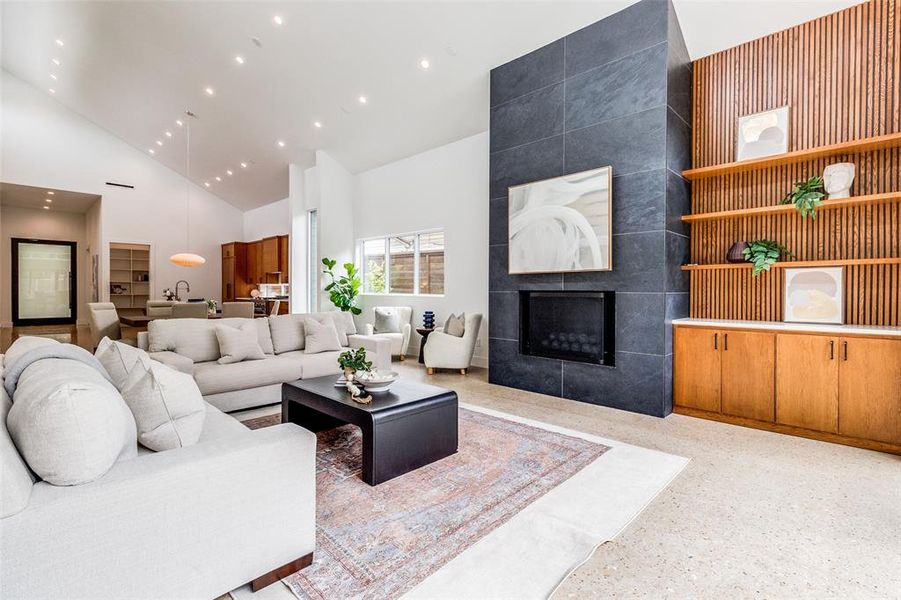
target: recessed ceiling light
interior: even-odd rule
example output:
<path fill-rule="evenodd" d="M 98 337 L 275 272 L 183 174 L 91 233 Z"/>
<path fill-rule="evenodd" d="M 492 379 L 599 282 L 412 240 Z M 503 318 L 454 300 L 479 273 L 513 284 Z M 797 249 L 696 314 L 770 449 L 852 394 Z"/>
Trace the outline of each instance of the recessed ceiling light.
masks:
<path fill-rule="evenodd" d="M 172 137 L 172 133 L 169 131 L 165 131 L 165 134 L 166 136 L 171 138 Z"/>
<path fill-rule="evenodd" d="M 55 65 L 59 66 L 61 65 L 61 61 L 57 58 L 53 58 L 52 61 Z"/>
<path fill-rule="evenodd" d="M 217 182 L 221 182 L 222 180 L 220 176 L 216 176 L 215 178 Z"/>
<path fill-rule="evenodd" d="M 63 40 L 59 39 L 56 39 L 55 42 L 59 47 L 63 47 L 64 45 L 64 44 Z"/>
<path fill-rule="evenodd" d="M 216 93 L 215 92 L 214 89 L 210 87 L 206 87 L 205 90 L 204 90 L 207 95 L 212 96 Z"/>
<path fill-rule="evenodd" d="M 50 198 L 46 198 L 45 201 L 47 203 L 51 203 L 54 201 Z"/>
<path fill-rule="evenodd" d="M 47 190 L 46 192 L 47 194 L 53 196 L 51 195 L 55 195 L 55 192 L 53 191 Z"/>
<path fill-rule="evenodd" d="M 50 74 L 50 78 L 55 81 L 56 79 L 57 81 L 57 76 L 54 74 Z"/>
<path fill-rule="evenodd" d="M 163 142 L 159 140 L 158 139 L 155 143 L 158 145 L 156 146 L 163 146 Z"/>
<path fill-rule="evenodd" d="M 233 171 L 229 170 L 226 170 L 226 172 L 228 176 L 232 176 L 233 175 Z"/>
<path fill-rule="evenodd" d="M 279 25 L 279 26 L 283 24 L 283 18 L 279 15 L 275 15 L 273 18 L 273 22 L 277 25 Z"/>
<path fill-rule="evenodd" d="M 243 162 L 241 162 L 240 165 L 243 168 L 247 168 L 247 163 Z"/>
<path fill-rule="evenodd" d="M 206 187 L 210 187 L 210 183 L 208 182 L 204 182 L 204 186 Z"/>
<path fill-rule="evenodd" d="M 50 207 L 45 205 L 45 206 L 42 207 L 46 210 L 50 210 Z"/>
<path fill-rule="evenodd" d="M 278 142 L 277 140 L 277 145 L 282 148 L 284 148 L 286 144 L 285 143 L 284 141 L 280 140 Z"/>
<path fill-rule="evenodd" d="M 152 148 L 151 148 L 147 150 L 151 155 L 155 155 L 155 150 Z"/>
<path fill-rule="evenodd" d="M 426 58 L 421 58 L 419 62 L 419 67 L 424 70 L 428 70 L 430 67 L 430 61 Z"/>
<path fill-rule="evenodd" d="M 179 120 L 177 120 L 175 121 L 178 126 L 181 127 L 183 126 L 183 121 Z"/>
<path fill-rule="evenodd" d="M 366 102 L 368 101 L 366 96 L 362 96 L 362 94 L 358 99 L 359 103 L 364 104 L 368 103 Z"/>
<path fill-rule="evenodd" d="M 243 65 L 245 63 L 245 59 L 242 56 L 238 55 L 236 56 L 235 57 L 235 61 L 239 64 Z"/>
<path fill-rule="evenodd" d="M 314 121 L 313 123 L 314 127 L 318 128 L 322 128 L 322 123 L 318 121 Z"/>

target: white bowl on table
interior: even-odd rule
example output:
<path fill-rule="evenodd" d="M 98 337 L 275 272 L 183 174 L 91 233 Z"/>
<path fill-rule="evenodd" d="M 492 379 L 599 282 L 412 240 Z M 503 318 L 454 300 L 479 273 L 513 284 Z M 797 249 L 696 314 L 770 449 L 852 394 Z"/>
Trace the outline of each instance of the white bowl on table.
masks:
<path fill-rule="evenodd" d="M 383 372 L 376 371 L 372 372 L 356 373 L 354 376 L 355 381 L 363 386 L 368 393 L 378 393 L 388 391 L 390 387 L 398 378 L 398 373 L 393 371 L 385 371 Z"/>

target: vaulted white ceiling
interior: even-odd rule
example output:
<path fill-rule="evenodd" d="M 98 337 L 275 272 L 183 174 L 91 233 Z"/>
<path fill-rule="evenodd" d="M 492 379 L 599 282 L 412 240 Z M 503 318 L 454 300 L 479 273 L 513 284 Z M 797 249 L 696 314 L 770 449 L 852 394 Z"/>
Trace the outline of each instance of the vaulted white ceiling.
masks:
<path fill-rule="evenodd" d="M 555 1 L 429 2 L 2 2 L 2 64 L 5 69 L 49 94 L 84 116 L 177 171 L 185 173 L 185 128 L 175 124 L 187 108 L 196 113 L 191 132 L 191 179 L 245 211 L 287 196 L 287 164 L 311 164 L 315 148 L 326 151 L 355 173 L 488 129 L 488 70 L 624 8 L 634 0 L 584 2 Z M 851 0 L 678 0 L 674 2 L 693 59 L 857 3 Z M 428 71 L 418 65 L 423 57 L 431 62 Z"/>

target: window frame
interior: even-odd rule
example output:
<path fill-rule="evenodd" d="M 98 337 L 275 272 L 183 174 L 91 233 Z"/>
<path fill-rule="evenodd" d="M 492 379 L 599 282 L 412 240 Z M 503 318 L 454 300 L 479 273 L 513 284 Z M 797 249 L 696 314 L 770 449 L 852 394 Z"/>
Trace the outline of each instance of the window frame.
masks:
<path fill-rule="evenodd" d="M 404 297 L 415 296 L 436 298 L 445 296 L 446 291 L 446 277 L 444 281 L 444 293 L 438 294 L 426 294 L 420 292 L 420 236 L 425 234 L 442 233 L 444 238 L 444 248 L 443 252 L 446 266 L 447 254 L 447 243 L 446 230 L 442 228 L 431 228 L 362 238 L 356 239 L 355 250 L 357 261 L 360 266 L 359 271 L 360 277 L 363 284 L 360 296 L 383 296 Z M 366 242 L 376 240 L 384 240 L 384 265 L 385 289 L 390 291 L 390 239 L 397 237 L 412 237 L 414 241 L 413 292 L 372 292 L 367 290 L 366 285 L 366 256 L 364 248 Z"/>

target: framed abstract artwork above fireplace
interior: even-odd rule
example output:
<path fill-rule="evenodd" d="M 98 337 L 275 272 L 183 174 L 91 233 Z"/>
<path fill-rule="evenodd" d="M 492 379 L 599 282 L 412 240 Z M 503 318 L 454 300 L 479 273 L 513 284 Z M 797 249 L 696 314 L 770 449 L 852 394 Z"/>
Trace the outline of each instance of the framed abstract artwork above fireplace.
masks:
<path fill-rule="evenodd" d="M 508 191 L 509 247 L 509 274 L 602 271 L 611 270 L 612 224 L 612 167 L 608 166 L 510 187 Z"/>

